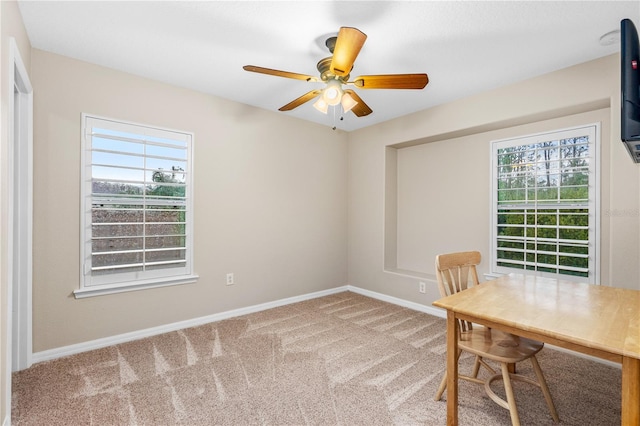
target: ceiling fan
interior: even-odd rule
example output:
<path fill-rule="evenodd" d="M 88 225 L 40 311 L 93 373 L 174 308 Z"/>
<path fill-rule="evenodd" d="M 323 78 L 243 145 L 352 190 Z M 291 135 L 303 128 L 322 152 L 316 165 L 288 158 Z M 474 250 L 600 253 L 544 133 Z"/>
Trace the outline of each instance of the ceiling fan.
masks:
<path fill-rule="evenodd" d="M 326 45 L 332 56 L 320 60 L 317 64 L 320 77 L 272 69 L 251 65 L 247 65 L 242 68 L 247 71 L 312 82 L 322 82 L 326 84 L 324 88 L 312 90 L 278 109 L 282 111 L 289 111 L 319 96 L 313 107 L 326 114 L 329 106 L 342 105 L 344 112 L 351 111 L 358 117 L 367 116 L 372 112 L 371 108 L 362 100 L 354 90 L 348 89 L 343 89 L 342 85 L 352 85 L 359 89 L 422 89 L 428 84 L 428 77 L 426 73 L 409 74 L 362 75 L 349 82 L 351 69 L 367 37 L 364 33 L 356 28 L 348 27 L 341 27 L 337 37 L 331 37 L 326 40 Z"/>

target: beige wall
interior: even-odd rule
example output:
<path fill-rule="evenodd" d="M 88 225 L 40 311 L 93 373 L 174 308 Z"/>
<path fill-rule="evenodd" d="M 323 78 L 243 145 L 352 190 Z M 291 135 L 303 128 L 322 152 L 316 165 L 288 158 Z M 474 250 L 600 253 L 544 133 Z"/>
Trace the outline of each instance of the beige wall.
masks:
<path fill-rule="evenodd" d="M 490 215 L 491 211 L 490 154 L 489 145 L 491 141 L 594 123 L 601 123 L 601 153 L 606 156 L 610 149 L 610 107 L 599 110 L 466 136 L 397 149 L 397 202 L 395 206 L 397 213 L 397 269 L 434 274 L 434 258 L 439 253 L 470 250 L 480 250 L 484 259 L 478 272 L 490 272 Z M 602 235 L 601 266 L 609 266 L 609 249 L 608 233 L 606 229 Z M 602 163 L 602 187 L 608 188 L 609 167 L 606 159 Z M 603 276 L 608 276 L 608 271 L 603 271 Z"/>
<path fill-rule="evenodd" d="M 0 92 L 1 96 L 0 113 L 0 378 L 0 405 L 0 422 L 5 421 L 9 413 L 10 396 L 6 394 L 10 384 L 11 377 L 7 373 L 8 364 L 7 351 L 11 349 L 7 346 L 8 336 L 8 289 L 9 283 L 7 273 L 8 249 L 8 214 L 10 206 L 7 182 L 9 178 L 8 154 L 9 150 L 9 128 L 13 124 L 9 122 L 8 111 L 9 100 L 13 95 L 13 90 L 9 86 L 10 72 L 14 64 L 9 65 L 9 41 L 12 36 L 15 40 L 22 59 L 27 70 L 30 70 L 31 56 L 31 48 L 17 4 L 13 1 L 0 1 L 0 55 L 1 59 L 0 74 Z"/>
<path fill-rule="evenodd" d="M 429 278 L 434 276 L 433 260 L 436 253 L 467 249 L 478 249 L 484 254 L 480 272 L 488 272 L 489 252 L 489 158 L 491 140 L 598 121 L 602 122 L 602 169 L 600 282 L 604 285 L 640 289 L 638 259 L 640 255 L 639 220 L 639 166 L 633 163 L 619 139 L 619 55 L 614 55 L 454 102 L 351 133 L 349 139 L 349 284 L 429 306 L 438 297 L 437 288 Z M 417 292 L 420 279 L 429 283 L 426 296 Z M 464 200 L 451 197 L 450 191 L 464 190 Z M 457 211 L 448 210 L 448 205 L 457 207 Z"/>
<path fill-rule="evenodd" d="M 347 284 L 346 227 L 347 134 L 263 110 L 149 80 L 34 49 L 32 53 L 32 82 L 35 94 L 34 143 L 34 197 L 33 348 L 36 352 L 213 314 L 341 286 Z M 79 234 L 80 120 L 82 112 L 135 122 L 194 132 L 195 271 L 201 277 L 196 284 L 160 288 L 75 300 L 71 293 L 79 287 Z M 235 273 L 235 285 L 225 286 L 225 275 L 229 271 Z"/>
<path fill-rule="evenodd" d="M 639 227 L 640 186 L 638 170 L 619 141 L 619 102 L 618 55 L 611 56 L 347 134 L 296 119 L 40 51 L 31 50 L 14 2 L 0 2 L 2 41 L 2 88 L 7 87 L 7 35 L 16 35 L 34 87 L 34 193 L 33 350 L 37 352 L 349 284 L 429 306 L 438 294 L 432 285 L 425 296 L 418 293 L 417 281 L 432 274 L 433 253 L 471 247 L 480 249 L 488 262 L 488 206 L 489 139 L 592 121 L 603 121 L 601 283 L 639 289 Z M 199 283 L 75 300 L 71 294 L 79 285 L 79 232 L 80 116 L 81 112 L 195 132 L 195 268 L 200 277 Z M 462 181 L 470 184 L 469 214 L 460 214 L 461 219 L 473 218 L 468 228 L 443 230 L 426 224 L 426 218 L 440 220 L 447 210 L 439 205 L 442 197 Z M 6 211 L 7 93 L 2 91 L 1 149 L 2 197 L 0 254 L 6 253 Z M 6 325 L 6 256 L 0 256 L 0 316 Z M 385 256 L 389 268 L 417 270 L 423 275 L 384 272 Z M 3 393 L 7 385 L 5 347 L 1 351 Z M 235 272 L 236 285 L 225 286 L 225 273 Z M 455 172 L 453 166 L 459 152 L 463 159 Z M 413 204 L 424 190 L 424 202 Z M 6 343 L 6 329 L 2 327 L 2 343 Z M 2 419 L 8 414 L 3 405 Z"/>

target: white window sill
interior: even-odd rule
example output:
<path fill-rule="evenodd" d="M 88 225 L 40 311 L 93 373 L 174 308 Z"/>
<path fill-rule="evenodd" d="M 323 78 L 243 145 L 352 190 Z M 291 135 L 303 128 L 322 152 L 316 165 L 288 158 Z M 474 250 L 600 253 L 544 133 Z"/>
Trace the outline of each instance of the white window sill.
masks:
<path fill-rule="evenodd" d="M 488 272 L 489 273 L 484 273 L 483 275 L 485 279 L 485 281 L 493 280 L 505 275 L 504 273 Z"/>
<path fill-rule="evenodd" d="M 150 280 L 142 282 L 128 283 L 123 283 L 112 285 L 94 286 L 84 287 L 73 292 L 76 299 L 112 294 L 126 292 L 162 287 L 194 283 L 198 281 L 199 275 L 188 275 L 186 276 L 173 277 L 166 279 L 154 280 Z"/>

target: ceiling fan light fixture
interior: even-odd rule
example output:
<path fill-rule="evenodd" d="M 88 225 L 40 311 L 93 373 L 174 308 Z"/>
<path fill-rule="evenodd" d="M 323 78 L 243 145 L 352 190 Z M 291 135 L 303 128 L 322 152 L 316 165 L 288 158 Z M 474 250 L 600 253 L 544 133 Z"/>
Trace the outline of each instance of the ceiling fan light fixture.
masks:
<path fill-rule="evenodd" d="M 337 36 L 329 37 L 325 43 L 332 55 L 321 59 L 316 66 L 319 73 L 319 78 L 309 75 L 250 65 L 244 65 L 243 70 L 257 73 L 312 82 L 325 83 L 324 87 L 317 87 L 279 108 L 278 111 L 289 111 L 315 99 L 314 108 L 327 115 L 329 106 L 336 106 L 340 104 L 344 113 L 351 111 L 356 117 L 364 117 L 374 112 L 360 97 L 355 91 L 342 86 L 351 84 L 360 89 L 422 89 L 429 83 L 427 73 L 372 75 L 361 75 L 350 82 L 350 74 L 353 69 L 355 61 L 367 37 L 362 31 L 352 27 L 341 27 Z"/>
<path fill-rule="evenodd" d="M 334 106 L 340 103 L 343 94 L 340 83 L 336 80 L 332 80 L 327 83 L 326 89 L 325 87 L 322 97 L 325 102 L 329 105 Z"/>
<path fill-rule="evenodd" d="M 324 97 L 320 97 L 313 105 L 317 110 L 325 114 L 327 114 L 328 110 L 328 106 L 327 102 L 322 98 Z"/>
<path fill-rule="evenodd" d="M 330 105 L 337 105 L 340 101 L 340 93 L 337 89 L 333 88 L 327 88 L 324 93 L 324 98 L 326 102 Z"/>
<path fill-rule="evenodd" d="M 344 93 L 342 97 L 341 102 L 343 109 L 345 113 L 349 111 L 355 107 L 358 103 L 358 102 L 354 100 L 352 96 L 347 93 Z"/>

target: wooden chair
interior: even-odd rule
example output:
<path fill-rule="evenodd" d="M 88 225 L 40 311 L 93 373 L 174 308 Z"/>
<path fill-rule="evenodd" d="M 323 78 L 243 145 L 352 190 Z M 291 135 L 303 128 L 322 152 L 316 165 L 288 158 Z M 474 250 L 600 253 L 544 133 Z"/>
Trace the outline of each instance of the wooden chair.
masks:
<path fill-rule="evenodd" d="M 484 385 L 485 390 L 490 398 L 499 405 L 509 410 L 513 426 L 520 424 L 511 380 L 519 380 L 538 386 L 542 391 L 554 422 L 560 421 L 541 369 L 535 356 L 543 347 L 544 343 L 488 328 L 476 326 L 467 321 L 458 320 L 459 334 L 457 359 L 464 350 L 476 356 L 471 376 L 459 374 L 459 378 Z M 475 251 L 437 255 L 435 262 L 436 271 L 440 294 L 444 297 L 467 289 L 471 285 L 479 285 L 476 267 L 481 262 L 481 254 Z M 515 373 L 514 364 L 530 358 L 537 380 Z M 497 395 L 491 388 L 491 383 L 501 378 L 504 382 L 506 401 Z M 440 400 L 446 388 L 446 371 L 434 399 Z M 488 370 L 492 376 L 485 380 L 477 378 L 481 366 Z M 497 373 L 484 359 L 495 361 L 501 365 L 501 373 Z"/>

